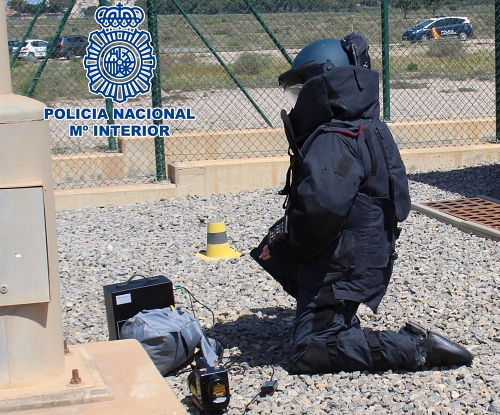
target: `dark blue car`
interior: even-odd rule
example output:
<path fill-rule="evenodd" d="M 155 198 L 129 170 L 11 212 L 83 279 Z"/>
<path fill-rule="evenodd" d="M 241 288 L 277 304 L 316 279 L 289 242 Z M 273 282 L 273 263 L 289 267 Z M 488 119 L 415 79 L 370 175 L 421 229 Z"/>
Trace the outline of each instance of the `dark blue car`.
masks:
<path fill-rule="evenodd" d="M 442 16 L 428 19 L 416 25 L 405 30 L 402 36 L 403 41 L 407 40 L 413 42 L 419 41 L 426 42 L 431 39 L 446 37 L 457 37 L 461 40 L 464 41 L 473 36 L 473 32 L 472 25 L 468 18 L 464 17 Z"/>

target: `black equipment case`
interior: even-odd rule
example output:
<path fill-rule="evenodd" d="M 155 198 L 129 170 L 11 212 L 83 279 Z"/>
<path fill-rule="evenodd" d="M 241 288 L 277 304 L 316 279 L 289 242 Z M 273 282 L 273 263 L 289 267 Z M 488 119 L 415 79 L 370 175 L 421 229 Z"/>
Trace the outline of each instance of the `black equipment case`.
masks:
<path fill-rule="evenodd" d="M 134 275 L 126 282 L 109 285 L 103 287 L 109 335 L 109 340 L 118 340 L 121 327 L 127 320 L 143 310 L 159 309 L 175 305 L 174 300 L 172 281 L 162 275 L 147 278 L 139 275 Z M 136 277 L 142 277 L 142 279 L 133 280 Z"/>

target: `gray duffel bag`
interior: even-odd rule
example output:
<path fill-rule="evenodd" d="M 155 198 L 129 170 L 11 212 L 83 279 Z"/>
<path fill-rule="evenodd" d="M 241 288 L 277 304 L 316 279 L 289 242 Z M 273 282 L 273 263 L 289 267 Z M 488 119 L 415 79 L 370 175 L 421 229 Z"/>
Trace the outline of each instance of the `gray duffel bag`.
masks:
<path fill-rule="evenodd" d="M 212 339 L 207 339 L 202 330 L 198 321 L 183 309 L 176 309 L 165 308 L 161 309 L 145 310 L 126 321 L 120 330 L 120 339 L 135 339 L 139 341 L 154 363 L 159 371 L 163 376 L 176 369 L 194 356 L 196 348 L 200 347 L 205 358 L 210 366 L 214 366 L 218 355 L 213 351 L 217 343 Z"/>

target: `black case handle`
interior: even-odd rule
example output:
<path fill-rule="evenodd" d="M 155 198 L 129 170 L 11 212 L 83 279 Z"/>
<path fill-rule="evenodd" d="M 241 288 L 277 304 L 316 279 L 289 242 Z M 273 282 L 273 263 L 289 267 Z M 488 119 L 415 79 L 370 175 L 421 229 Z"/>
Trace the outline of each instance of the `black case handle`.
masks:
<path fill-rule="evenodd" d="M 147 280 L 149 282 L 157 280 L 160 278 L 158 276 L 146 277 L 140 274 L 134 274 L 133 276 L 129 278 L 126 282 L 120 283 L 115 286 L 119 287 L 123 287 L 128 285 L 133 282 L 134 278 L 137 277 L 141 277 Z"/>

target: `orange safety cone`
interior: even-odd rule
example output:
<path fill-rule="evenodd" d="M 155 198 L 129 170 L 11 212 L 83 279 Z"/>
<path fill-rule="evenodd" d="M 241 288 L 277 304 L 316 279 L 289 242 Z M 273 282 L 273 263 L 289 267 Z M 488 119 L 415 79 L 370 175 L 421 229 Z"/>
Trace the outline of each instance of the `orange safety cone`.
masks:
<path fill-rule="evenodd" d="M 229 247 L 226 229 L 224 222 L 222 221 L 216 222 L 208 223 L 207 230 L 207 250 L 194 254 L 198 257 L 206 261 L 210 261 L 227 258 L 237 258 L 241 256 L 241 253 Z"/>

